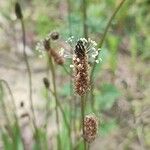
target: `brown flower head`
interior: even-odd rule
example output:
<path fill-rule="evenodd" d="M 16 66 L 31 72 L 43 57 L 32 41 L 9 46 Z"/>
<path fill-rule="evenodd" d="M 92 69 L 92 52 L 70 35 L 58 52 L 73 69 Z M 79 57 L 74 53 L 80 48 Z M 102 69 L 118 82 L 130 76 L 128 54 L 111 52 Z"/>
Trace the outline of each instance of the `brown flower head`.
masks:
<path fill-rule="evenodd" d="M 88 66 L 89 62 L 91 65 L 94 61 L 97 63 L 99 63 L 99 59 L 100 58 L 96 59 L 98 54 L 98 51 L 101 49 L 96 49 L 97 43 L 89 38 L 88 39 L 82 38 L 81 37 L 78 41 L 74 40 L 74 38 L 72 35 L 66 42 L 69 44 L 67 48 L 66 46 L 66 50 L 63 48 L 61 49 L 60 54 L 67 58 L 71 58 L 73 63 L 73 66 L 71 63 L 70 67 L 73 68 L 74 68 L 74 85 L 76 93 L 77 93 L 81 96 L 85 94 L 88 90 L 90 86 L 89 85 L 89 64 Z"/>
<path fill-rule="evenodd" d="M 95 139 L 97 134 L 98 128 L 98 121 L 97 117 L 93 114 L 91 114 L 86 116 L 85 115 L 84 124 L 84 133 L 83 138 L 89 143 L 93 142 Z"/>
<path fill-rule="evenodd" d="M 87 58 L 88 59 L 85 48 L 82 41 L 80 40 L 79 40 L 76 45 L 75 48 L 75 53 L 73 58 L 74 70 L 74 78 L 75 90 L 80 96 L 84 95 L 87 91 L 89 87 L 89 81 L 88 66 L 88 62 Z"/>

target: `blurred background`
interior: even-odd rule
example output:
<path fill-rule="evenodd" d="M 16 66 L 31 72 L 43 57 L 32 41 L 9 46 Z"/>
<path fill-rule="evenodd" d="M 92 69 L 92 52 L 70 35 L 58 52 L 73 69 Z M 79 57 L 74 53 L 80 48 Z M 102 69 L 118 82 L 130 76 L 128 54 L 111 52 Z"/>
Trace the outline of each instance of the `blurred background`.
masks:
<path fill-rule="evenodd" d="M 100 56 L 102 60 L 96 67 L 96 71 L 94 79 L 96 86 L 94 90 L 96 109 L 100 117 L 100 124 L 98 136 L 91 146 L 91 150 L 146 150 L 150 149 L 150 66 L 149 62 L 150 58 L 150 0 L 126 0 L 124 4 L 117 14 L 110 27 L 107 36 L 101 49 Z M 75 38 L 83 37 L 83 3 L 79 0 L 19 0 L 21 5 L 25 23 L 26 37 L 26 50 L 32 71 L 33 81 L 33 97 L 37 123 L 39 128 L 43 122 L 44 114 L 44 109 L 46 101 L 46 92 L 42 80 L 46 73 L 46 59 L 45 54 L 36 50 L 36 46 L 37 42 L 44 38 L 49 32 L 54 31 L 59 32 L 60 37 L 59 41 L 54 42 L 54 47 L 60 48 L 72 34 Z M 6 80 L 9 84 L 15 99 L 17 107 L 17 114 L 23 127 L 22 131 L 27 144 L 29 145 L 29 150 L 32 142 L 32 136 L 29 128 L 25 127 L 29 120 L 28 116 L 30 112 L 28 96 L 28 78 L 22 50 L 22 32 L 20 23 L 17 19 L 14 10 L 15 0 L 0 0 L 0 78 Z M 86 23 L 89 37 L 99 43 L 107 23 L 115 9 L 121 0 L 86 0 L 87 18 Z M 57 82 L 60 101 L 66 105 L 65 99 L 69 99 L 70 83 L 66 74 L 59 65 L 56 70 L 57 74 Z M 9 95 L 6 89 L 4 98 L 7 106 L 7 112 L 12 119 L 12 103 Z M 0 130 L 5 124 L 6 119 L 3 111 L 3 105 L 0 104 Z M 51 139 L 55 133 L 55 122 L 51 121 L 49 125 L 49 134 Z M 2 139 L 0 141 L 0 149 L 4 149 Z M 69 64 L 67 60 L 66 66 L 69 70 Z M 26 114 L 28 117 L 21 117 Z"/>

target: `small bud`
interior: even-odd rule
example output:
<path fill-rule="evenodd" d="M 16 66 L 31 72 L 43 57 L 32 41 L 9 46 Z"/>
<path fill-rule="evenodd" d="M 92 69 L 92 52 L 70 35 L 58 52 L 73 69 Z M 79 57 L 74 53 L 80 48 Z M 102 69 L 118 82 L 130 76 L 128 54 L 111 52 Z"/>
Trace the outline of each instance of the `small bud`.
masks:
<path fill-rule="evenodd" d="M 50 35 L 52 40 L 57 40 L 59 37 L 59 33 L 57 32 L 52 32 L 51 35 Z"/>
<path fill-rule="evenodd" d="M 93 114 L 92 114 L 85 116 L 84 123 L 84 135 L 83 136 L 85 140 L 89 143 L 93 142 L 95 139 L 97 134 L 98 126 L 98 121 L 97 117 Z"/>
<path fill-rule="evenodd" d="M 20 107 L 24 107 L 24 102 L 22 100 L 20 103 Z"/>
<path fill-rule="evenodd" d="M 20 4 L 17 2 L 16 1 L 15 8 L 15 12 L 18 19 L 22 19 L 23 17 Z"/>
<path fill-rule="evenodd" d="M 49 87 L 49 80 L 45 77 L 43 78 L 43 82 L 44 84 L 46 89 L 50 88 Z"/>

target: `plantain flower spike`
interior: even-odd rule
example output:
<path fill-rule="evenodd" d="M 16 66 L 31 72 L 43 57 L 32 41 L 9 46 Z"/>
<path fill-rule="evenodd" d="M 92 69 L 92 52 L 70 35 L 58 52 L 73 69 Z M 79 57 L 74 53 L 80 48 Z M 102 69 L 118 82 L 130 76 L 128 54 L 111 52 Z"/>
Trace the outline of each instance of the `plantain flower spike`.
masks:
<path fill-rule="evenodd" d="M 73 57 L 74 71 L 74 79 L 75 89 L 76 93 L 77 93 L 81 96 L 85 94 L 89 88 L 89 82 L 88 65 L 88 60 L 87 60 L 88 58 L 86 52 L 85 45 L 84 47 L 83 42 L 82 40 L 78 40 L 76 45 L 75 48 Z"/>
<path fill-rule="evenodd" d="M 91 114 L 86 116 L 85 115 L 84 124 L 84 133 L 83 138 L 89 143 L 93 142 L 95 139 L 97 134 L 98 128 L 98 121 L 97 117 L 93 114 Z"/>

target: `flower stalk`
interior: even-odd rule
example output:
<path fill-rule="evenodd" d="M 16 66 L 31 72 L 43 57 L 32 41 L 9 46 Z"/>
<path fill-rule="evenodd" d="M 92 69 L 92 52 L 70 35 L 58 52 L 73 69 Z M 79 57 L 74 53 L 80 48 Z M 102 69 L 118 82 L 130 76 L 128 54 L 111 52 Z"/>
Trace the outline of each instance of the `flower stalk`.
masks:
<path fill-rule="evenodd" d="M 84 128 L 85 124 L 84 123 L 85 109 L 85 103 L 84 96 L 81 96 L 81 116 L 82 120 L 81 118 L 82 128 L 82 134 L 84 141 L 84 150 L 86 150 L 86 141 L 84 137 L 85 133 L 85 129 Z"/>
<path fill-rule="evenodd" d="M 28 76 L 29 80 L 29 96 L 30 104 L 32 115 L 32 121 L 35 132 L 35 136 L 37 141 L 38 141 L 40 147 L 41 147 L 39 134 L 38 132 L 38 128 L 36 124 L 36 119 L 34 111 L 33 101 L 32 94 L 33 93 L 32 88 L 32 76 L 30 66 L 28 61 L 28 57 L 26 53 L 26 35 L 24 21 L 22 12 L 20 4 L 17 2 L 16 1 L 15 8 L 15 12 L 18 19 L 20 20 L 22 32 L 22 36 L 23 48 L 23 54 L 25 62 L 27 69 Z"/>
<path fill-rule="evenodd" d="M 66 116 L 64 111 L 58 99 L 56 84 L 55 80 L 56 82 L 55 67 L 53 61 L 53 59 L 56 63 L 55 59 L 56 61 L 55 57 L 51 57 L 54 55 L 52 55 L 53 53 L 49 52 L 53 50 L 52 49 L 50 45 L 50 39 L 47 40 L 46 38 L 44 41 L 44 45 L 46 52 L 47 50 L 48 56 L 49 66 L 51 71 L 52 77 L 53 90 L 52 94 L 54 95 L 56 107 L 55 108 L 56 116 L 56 120 L 58 131 L 60 134 L 60 128 L 59 115 L 58 108 L 59 108 L 61 112 L 66 126 L 68 130 L 68 134 L 71 140 L 71 129 Z M 60 142 L 61 144 L 61 140 L 59 135 L 58 136 L 58 149 L 62 148 L 61 147 Z M 70 146 L 72 149 L 72 143 L 71 141 Z"/>
<path fill-rule="evenodd" d="M 98 45 L 99 48 L 102 48 L 103 45 L 107 34 L 113 20 L 117 14 L 120 9 L 123 5 L 126 0 L 122 0 L 116 8 L 109 20 L 107 24 L 103 34 L 102 37 L 102 38 L 99 44 Z M 92 107 L 94 110 L 94 93 L 93 95 L 94 89 L 94 84 L 93 80 L 96 66 L 96 62 L 95 61 L 91 70 L 90 79 L 91 85 L 90 98 L 92 101 Z M 99 57 L 99 54 L 101 53 L 98 53 L 97 57 L 96 55 L 96 61 Z"/>

